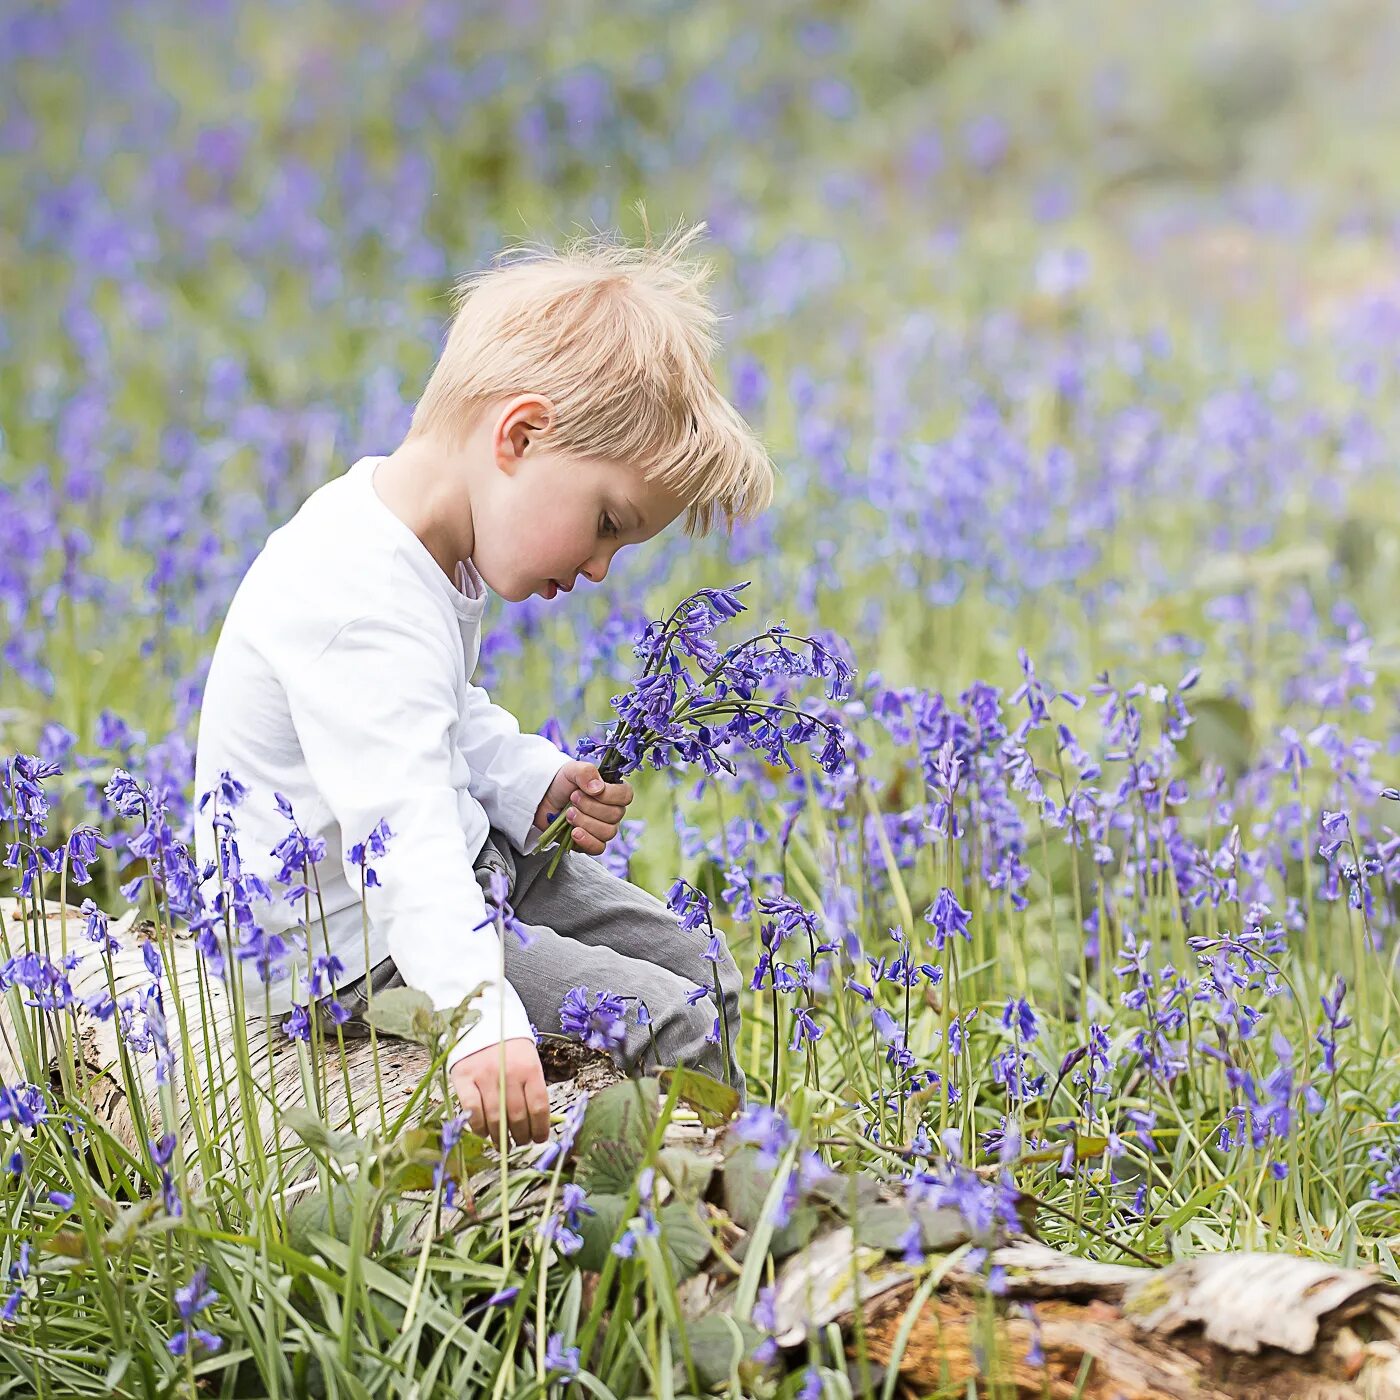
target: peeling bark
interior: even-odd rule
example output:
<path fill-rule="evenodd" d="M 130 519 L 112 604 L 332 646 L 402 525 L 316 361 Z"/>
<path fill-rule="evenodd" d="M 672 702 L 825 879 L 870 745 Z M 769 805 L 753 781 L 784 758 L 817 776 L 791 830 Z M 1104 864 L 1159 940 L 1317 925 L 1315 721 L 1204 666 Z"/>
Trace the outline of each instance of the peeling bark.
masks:
<path fill-rule="evenodd" d="M 1033 1301 L 1045 1364 L 1031 1361 L 1035 1326 L 1014 1307 L 998 1319 L 990 1345 L 979 1305 L 980 1277 L 954 1266 L 916 1315 L 897 1362 L 895 1345 L 918 1286 L 914 1271 L 889 1259 L 872 1267 L 856 1246 L 866 1355 L 884 1370 L 894 1364 L 909 1395 L 976 1377 L 1001 1381 L 1021 1395 L 1107 1400 L 1151 1397 L 1328 1400 L 1400 1400 L 1400 1290 L 1370 1274 L 1284 1254 L 1241 1253 L 1201 1256 L 1155 1270 L 1074 1259 L 1027 1238 L 994 1251 L 993 1260 L 1006 1270 L 1008 1298 Z M 850 1271 L 853 1257 L 851 1231 L 833 1231 L 785 1264 L 778 1276 L 779 1345 L 798 1347 L 815 1328 L 837 1321 L 853 1362 L 858 1352 Z"/>

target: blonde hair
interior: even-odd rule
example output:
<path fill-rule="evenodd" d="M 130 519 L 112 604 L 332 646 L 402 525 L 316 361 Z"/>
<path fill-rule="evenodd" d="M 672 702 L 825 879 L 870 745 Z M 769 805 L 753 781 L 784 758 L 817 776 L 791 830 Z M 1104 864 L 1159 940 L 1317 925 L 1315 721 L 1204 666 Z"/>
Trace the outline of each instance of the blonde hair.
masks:
<path fill-rule="evenodd" d="M 659 246 L 630 246 L 598 233 L 576 235 L 560 251 L 526 243 L 502 250 L 493 266 L 469 273 L 453 286 L 454 317 L 446 344 L 414 412 L 406 439 L 435 436 L 459 447 L 489 402 L 520 393 L 537 392 L 553 401 L 556 416 L 544 432 L 549 446 L 557 451 L 637 465 L 647 480 L 658 480 L 686 502 L 685 533 L 708 532 L 720 511 L 729 530 L 735 519 L 751 520 L 771 503 L 774 489 L 773 463 L 747 423 L 716 387 L 709 363 L 720 345 L 715 331 L 719 318 L 706 293 L 713 265 L 682 258 L 707 226 L 701 222 L 684 231 L 680 226 Z"/>

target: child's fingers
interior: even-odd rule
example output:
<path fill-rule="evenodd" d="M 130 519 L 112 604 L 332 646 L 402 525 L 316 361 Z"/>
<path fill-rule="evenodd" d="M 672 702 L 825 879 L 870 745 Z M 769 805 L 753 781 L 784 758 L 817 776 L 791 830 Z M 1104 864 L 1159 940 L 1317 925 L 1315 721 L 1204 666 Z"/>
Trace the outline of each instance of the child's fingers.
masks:
<path fill-rule="evenodd" d="M 571 796 L 571 803 L 575 810 L 591 818 L 616 826 L 623 818 L 624 808 L 603 798 L 590 798 L 586 794 L 576 791 Z"/>
<path fill-rule="evenodd" d="M 569 809 L 573 814 L 568 821 L 568 825 L 573 826 L 575 845 L 581 835 L 587 836 L 598 843 L 598 851 L 617 835 L 617 820 L 610 822 L 582 812 L 576 804 Z M 584 848 L 595 855 L 599 852 L 589 846 Z"/>

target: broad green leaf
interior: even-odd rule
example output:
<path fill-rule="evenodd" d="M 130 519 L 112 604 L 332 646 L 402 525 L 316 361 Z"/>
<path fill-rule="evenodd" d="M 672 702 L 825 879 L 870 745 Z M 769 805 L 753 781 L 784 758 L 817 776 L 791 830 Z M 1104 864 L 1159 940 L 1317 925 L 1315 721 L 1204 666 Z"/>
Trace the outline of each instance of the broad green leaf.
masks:
<path fill-rule="evenodd" d="M 713 1391 L 727 1382 L 736 1366 L 740 1369 L 741 1380 L 745 1379 L 746 1359 L 764 1337 L 750 1322 L 724 1314 L 712 1312 L 685 1323 L 685 1331 L 697 1378 L 705 1391 Z M 687 1383 L 682 1342 L 675 1328 L 670 1327 L 672 1355 L 681 1358 L 674 1370 L 674 1384 L 678 1390 Z"/>
<path fill-rule="evenodd" d="M 856 1243 L 893 1252 L 902 1248 L 902 1241 L 913 1223 L 913 1217 L 908 1207 L 895 1203 L 883 1203 L 861 1209 L 851 1223 Z"/>
<path fill-rule="evenodd" d="M 856 1243 L 875 1247 L 890 1252 L 902 1250 L 904 1238 L 916 1219 L 919 1226 L 919 1248 L 924 1251 L 946 1252 L 968 1241 L 970 1234 L 966 1221 L 957 1209 L 919 1204 L 912 1207 L 897 1203 L 882 1203 L 877 1206 L 862 1208 L 852 1223 Z"/>
<path fill-rule="evenodd" d="M 707 1074 L 691 1068 L 677 1068 L 662 1071 L 659 1077 L 662 1087 L 669 1090 L 672 1076 L 678 1077 L 680 1082 L 678 1097 L 695 1109 L 703 1124 L 712 1127 L 728 1122 L 738 1110 L 739 1098 L 737 1090 Z"/>
<path fill-rule="evenodd" d="M 164 1203 L 161 1195 L 157 1194 L 143 1200 L 119 1205 L 116 1220 L 109 1228 L 104 1238 L 104 1249 L 109 1252 L 118 1251 L 128 1246 L 139 1235 L 143 1233 L 142 1227 L 153 1217 L 164 1210 Z"/>
<path fill-rule="evenodd" d="M 1187 761 L 1198 767 L 1207 757 L 1219 763 L 1232 778 L 1238 778 L 1248 769 L 1254 753 L 1255 739 L 1252 715 L 1238 700 L 1223 696 L 1188 696 L 1185 703 L 1194 721 L 1179 747 Z"/>
<path fill-rule="evenodd" d="M 696 1273 L 711 1250 L 709 1230 L 699 1213 L 700 1208 L 691 1202 L 672 1200 L 655 1212 L 662 1231 L 662 1240 L 670 1255 L 676 1283 L 680 1282 Z"/>
<path fill-rule="evenodd" d="M 346 1130 L 333 1129 L 313 1110 L 304 1106 L 288 1108 L 283 1114 L 283 1120 L 311 1150 L 321 1157 L 343 1163 L 356 1160 L 369 1145 L 365 1139 Z"/>
<path fill-rule="evenodd" d="M 401 1134 L 384 1160 L 398 1190 L 428 1190 L 432 1188 L 435 1170 L 442 1160 L 439 1132 L 426 1128 L 415 1128 Z M 490 1163 L 483 1137 L 465 1131 L 448 1155 L 445 1166 L 448 1175 L 461 1183 Z"/>
<path fill-rule="evenodd" d="M 685 1148 L 669 1147 L 658 1152 L 656 1162 L 657 1168 L 667 1179 L 680 1197 L 689 1200 L 698 1200 L 705 1195 L 713 1175 L 715 1163 L 711 1160 Z"/>
<path fill-rule="evenodd" d="M 435 1013 L 431 999 L 426 993 L 410 987 L 395 987 L 374 994 L 367 1016 L 368 1021 L 378 1032 L 431 1046 L 434 1040 L 433 1025 Z"/>
<path fill-rule="evenodd" d="M 578 1161 L 574 1178 L 576 1183 L 590 1193 L 626 1195 L 635 1181 L 641 1169 L 641 1159 L 632 1143 L 610 1139 L 598 1139 L 591 1143 L 588 1149 Z"/>
<path fill-rule="evenodd" d="M 936 1206 L 920 1203 L 914 1207 L 920 1224 L 921 1246 L 926 1251 L 945 1252 L 967 1242 L 971 1237 L 971 1232 L 964 1216 L 954 1208 L 946 1206 Z"/>
<path fill-rule="evenodd" d="M 775 1175 L 775 1168 L 759 1164 L 757 1148 L 745 1147 L 734 1153 L 726 1160 L 723 1172 L 723 1206 L 733 1220 L 751 1234 L 758 1222 L 760 1213 Z M 775 1259 L 781 1258 L 801 1247 L 812 1237 L 820 1219 L 818 1209 L 807 1202 L 793 1207 L 788 1223 L 773 1232 L 770 1249 Z M 747 1240 L 741 1240 L 733 1252 L 736 1259 L 742 1259 Z"/>
<path fill-rule="evenodd" d="M 316 1252 L 311 1240 L 312 1234 L 324 1234 L 349 1244 L 353 1227 L 356 1189 L 369 1190 L 368 1183 L 339 1183 L 334 1184 L 331 1193 L 308 1192 L 295 1202 L 287 1216 L 287 1241 L 294 1248 L 307 1255 Z M 369 1223 L 369 1247 L 377 1247 L 381 1223 L 378 1210 L 371 1205 Z M 334 1221 L 332 1226 L 331 1201 L 334 1201 Z"/>
<path fill-rule="evenodd" d="M 852 1211 L 863 1212 L 866 1208 L 882 1203 L 879 1183 L 867 1174 L 842 1172 L 814 1182 L 808 1195 L 826 1202 L 844 1218 L 849 1218 Z"/>
<path fill-rule="evenodd" d="M 38 1238 L 38 1247 L 42 1252 L 58 1254 L 77 1260 L 85 1260 L 87 1256 L 86 1238 L 82 1231 L 65 1227 L 57 1230 L 52 1236 Z"/>
<path fill-rule="evenodd" d="M 625 1220 L 626 1198 L 620 1195 L 590 1194 L 587 1202 L 596 1214 L 581 1213 L 578 1231 L 584 1242 L 581 1248 L 568 1258 L 580 1268 L 595 1272 L 601 1271 L 608 1257 L 611 1244 L 617 1239 Z"/>
<path fill-rule="evenodd" d="M 574 1152 L 581 1162 L 594 1142 L 605 1140 L 621 1144 L 639 1168 L 659 1113 L 659 1084 L 654 1077 L 626 1080 L 610 1086 L 589 1101 L 574 1146 Z"/>

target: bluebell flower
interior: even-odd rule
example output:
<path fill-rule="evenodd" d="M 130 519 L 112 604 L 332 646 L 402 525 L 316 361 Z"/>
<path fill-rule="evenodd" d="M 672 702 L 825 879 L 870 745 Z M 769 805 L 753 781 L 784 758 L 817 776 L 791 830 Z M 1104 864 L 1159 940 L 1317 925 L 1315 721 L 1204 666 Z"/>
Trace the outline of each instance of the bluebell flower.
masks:
<path fill-rule="evenodd" d="M 960 936 L 970 942 L 972 937 L 970 929 L 970 911 L 961 907 L 947 886 L 941 888 L 933 903 L 925 913 L 925 919 L 934 928 L 934 947 L 941 952 L 951 937 Z"/>
<path fill-rule="evenodd" d="M 804 1041 L 815 1042 L 824 1034 L 824 1028 L 818 1025 L 813 1018 L 809 1007 L 799 1005 L 793 1008 L 793 1035 L 787 1047 L 791 1051 Z"/>
<path fill-rule="evenodd" d="M 223 1344 L 222 1338 L 194 1324 L 194 1318 L 218 1300 L 217 1291 L 206 1287 L 207 1266 L 200 1265 L 195 1271 L 188 1283 L 175 1291 L 175 1303 L 185 1327 L 166 1342 L 171 1355 L 182 1356 L 196 1345 L 201 1345 L 210 1352 L 217 1351 Z"/>
<path fill-rule="evenodd" d="M 362 868 L 365 887 L 379 887 L 380 883 L 376 870 L 367 863 L 370 857 L 379 858 L 387 854 L 387 844 L 394 834 L 389 827 L 386 820 L 381 819 L 363 842 L 353 844 L 346 853 L 348 861 Z"/>
<path fill-rule="evenodd" d="M 182 1213 L 182 1209 L 169 1167 L 177 1141 L 175 1133 L 164 1134 L 159 1140 L 148 1140 L 147 1144 L 153 1163 L 160 1171 L 163 1204 L 168 1214 L 178 1218 Z"/>
<path fill-rule="evenodd" d="M 538 936 L 517 917 L 509 900 L 509 877 L 498 868 L 493 865 L 489 871 L 486 891 L 487 917 L 473 927 L 473 932 L 489 926 L 495 926 L 499 934 L 512 931 L 523 946 L 530 946 Z"/>
<path fill-rule="evenodd" d="M 291 1039 L 309 1042 L 311 1035 L 310 1017 L 306 1005 L 297 1004 L 292 1007 L 291 1013 L 281 1023 L 284 1034 Z"/>
<path fill-rule="evenodd" d="M 731 1127 L 730 1132 L 738 1141 L 756 1144 L 758 1150 L 757 1157 L 759 1164 L 768 1167 L 775 1167 L 783 1153 L 796 1135 L 784 1114 L 761 1103 L 749 1103 Z"/>
<path fill-rule="evenodd" d="M 9 1268 L 9 1277 L 16 1285 L 0 1311 L 0 1318 L 7 1322 L 13 1321 L 23 1296 L 23 1280 L 29 1275 L 32 1247 L 29 1240 L 21 1240 L 16 1256 Z"/>
<path fill-rule="evenodd" d="M 1038 1024 L 1032 1011 L 1024 998 L 1011 998 L 1004 1007 L 1001 1019 L 1002 1026 L 1009 1029 L 1014 1029 L 1020 1040 L 1027 1042 L 1034 1041 L 1038 1034 Z"/>
<path fill-rule="evenodd" d="M 546 1368 L 551 1377 L 557 1377 L 560 1385 L 567 1387 L 578 1373 L 581 1349 L 577 1346 L 567 1348 L 563 1347 L 563 1335 L 560 1331 L 549 1334 L 545 1357 Z"/>
<path fill-rule="evenodd" d="M 565 1034 L 576 1036 L 588 1047 L 602 1051 L 610 1051 L 624 1043 L 626 1035 L 624 1002 L 609 991 L 599 991 L 590 1006 L 588 1002 L 589 990 L 586 986 L 576 986 L 566 993 L 560 1011 L 561 1028 Z"/>

